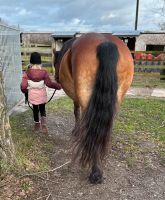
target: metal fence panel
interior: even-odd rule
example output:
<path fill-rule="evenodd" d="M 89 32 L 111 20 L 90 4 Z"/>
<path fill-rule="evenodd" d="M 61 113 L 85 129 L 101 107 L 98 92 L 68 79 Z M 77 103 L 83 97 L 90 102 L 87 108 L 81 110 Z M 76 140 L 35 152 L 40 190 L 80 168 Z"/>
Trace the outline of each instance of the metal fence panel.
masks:
<path fill-rule="evenodd" d="M 22 74 L 21 54 L 20 39 L 20 31 L 17 29 L 0 24 L 0 70 L 2 71 L 3 77 L 5 94 L 7 99 L 7 104 L 9 110 L 21 100 L 23 96 L 20 90 L 20 85 Z"/>

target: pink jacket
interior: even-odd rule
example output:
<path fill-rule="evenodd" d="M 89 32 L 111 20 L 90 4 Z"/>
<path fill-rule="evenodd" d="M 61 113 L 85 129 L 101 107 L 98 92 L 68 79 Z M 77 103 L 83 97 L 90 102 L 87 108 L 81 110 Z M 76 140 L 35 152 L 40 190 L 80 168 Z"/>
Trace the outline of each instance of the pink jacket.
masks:
<path fill-rule="evenodd" d="M 46 70 L 42 69 L 37 69 L 29 68 L 24 74 L 22 78 L 21 87 L 21 91 L 24 93 L 28 92 L 28 101 L 32 104 L 37 105 L 47 103 L 47 95 L 46 86 L 52 88 L 57 89 L 57 90 L 61 89 L 61 85 L 56 82 L 52 82 Z"/>

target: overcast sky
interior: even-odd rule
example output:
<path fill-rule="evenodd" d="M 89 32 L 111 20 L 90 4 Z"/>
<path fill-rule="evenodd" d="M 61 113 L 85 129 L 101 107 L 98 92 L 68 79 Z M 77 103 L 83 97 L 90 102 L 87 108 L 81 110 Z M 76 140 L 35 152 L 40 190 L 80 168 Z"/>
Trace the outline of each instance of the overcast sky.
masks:
<path fill-rule="evenodd" d="M 0 0 L 0 18 L 6 21 L 10 25 L 19 25 L 22 31 L 51 31 L 55 32 L 60 31 L 98 31 L 102 32 L 113 31 L 121 31 L 134 30 L 135 17 L 136 5 L 136 0 L 25 0 Z M 139 17 L 138 30 L 159 30 L 158 24 L 162 21 L 157 8 L 159 7 L 161 0 L 140 0 L 139 9 Z"/>

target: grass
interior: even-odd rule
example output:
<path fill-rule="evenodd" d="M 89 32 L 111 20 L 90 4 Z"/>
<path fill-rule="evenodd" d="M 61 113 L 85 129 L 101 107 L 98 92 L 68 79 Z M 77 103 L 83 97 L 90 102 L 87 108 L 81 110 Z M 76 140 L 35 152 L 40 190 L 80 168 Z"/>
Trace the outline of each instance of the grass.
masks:
<path fill-rule="evenodd" d="M 163 100 L 139 99 L 134 99 L 128 98 L 130 99 L 125 99 L 125 100 L 121 108 L 118 118 L 119 123 L 117 127 L 118 127 L 122 126 L 123 130 L 124 131 L 128 133 L 130 132 L 143 131 L 152 133 L 152 135 L 159 136 L 161 139 L 164 129 L 160 128 L 162 124 L 165 119 L 165 114 L 164 116 L 165 110 L 164 104 L 165 102 Z"/>
<path fill-rule="evenodd" d="M 53 149 L 53 148 L 57 143 L 56 139 L 45 137 L 40 137 L 32 132 L 33 121 L 32 120 L 32 115 L 31 111 L 26 111 L 26 112 L 12 116 L 10 118 L 10 122 L 12 130 L 12 135 L 13 139 L 16 149 L 17 163 L 19 167 L 16 171 L 40 171 L 49 169 L 51 161 L 48 155 L 48 151 L 50 153 Z M 70 112 L 73 110 L 73 106 L 72 101 L 68 98 L 60 98 L 62 99 L 55 101 L 57 102 L 52 102 L 47 105 L 47 108 L 48 112 Z"/>
<path fill-rule="evenodd" d="M 129 166 L 133 166 L 139 161 L 146 162 L 146 165 L 148 165 L 147 161 L 143 158 L 146 153 L 155 152 L 160 158 L 160 162 L 165 165 L 165 109 L 163 100 L 143 99 L 137 99 L 125 98 L 115 121 L 114 127 L 113 142 L 113 146 L 115 149 L 114 154 L 117 158 L 121 158 L 125 160 Z M 52 138 L 50 139 L 46 137 L 44 138 L 32 133 L 31 129 L 32 121 L 31 110 L 23 113 L 10 117 L 10 123 L 11 123 L 13 139 L 15 144 L 19 167 L 19 170 L 30 171 L 39 171 L 49 169 L 51 161 L 49 155 L 53 151 L 53 147 L 58 143 Z M 58 112 L 60 113 L 73 112 L 73 103 L 68 97 L 64 97 L 52 102 L 47 105 L 48 112 Z"/>
<path fill-rule="evenodd" d="M 144 158 L 144 154 L 154 152 L 162 158 L 160 159 L 165 165 L 165 114 L 164 116 L 165 111 L 164 102 L 163 100 L 145 99 L 134 99 L 128 98 L 124 100 L 122 105 L 115 124 L 114 129 L 114 144 L 120 151 L 116 154 L 123 156 L 124 154 L 125 159 L 130 166 L 134 165 L 137 161 L 141 162 Z"/>
<path fill-rule="evenodd" d="M 50 164 L 50 162 L 46 152 L 53 148 L 54 144 L 55 146 L 55 141 L 51 140 L 47 138 L 41 138 L 37 136 L 39 135 L 34 134 L 31 130 L 33 123 L 31 118 L 31 113 L 32 112 L 28 111 L 27 112 L 19 114 L 15 116 L 10 117 L 10 121 L 12 130 L 12 134 L 14 142 L 16 149 L 16 153 L 19 169 L 27 171 L 45 170 L 49 168 Z"/>
<path fill-rule="evenodd" d="M 54 102 L 47 104 L 48 112 L 57 112 L 61 111 L 59 112 L 66 111 L 71 111 L 69 112 L 73 111 L 73 104 L 71 99 L 67 97 L 61 97 L 60 99 L 55 102 Z"/>

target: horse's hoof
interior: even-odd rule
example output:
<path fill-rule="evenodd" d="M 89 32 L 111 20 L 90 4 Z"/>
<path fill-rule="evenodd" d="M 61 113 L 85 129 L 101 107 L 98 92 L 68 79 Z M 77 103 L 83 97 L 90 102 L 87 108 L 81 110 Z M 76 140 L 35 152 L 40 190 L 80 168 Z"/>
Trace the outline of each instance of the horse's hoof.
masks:
<path fill-rule="evenodd" d="M 103 181 L 103 177 L 101 172 L 99 171 L 97 172 L 93 172 L 95 173 L 91 172 L 91 174 L 89 176 L 89 180 L 91 184 L 101 184 Z"/>

